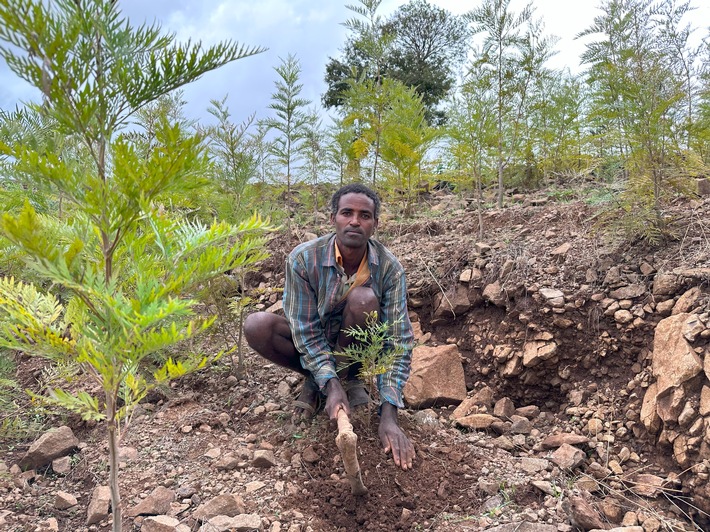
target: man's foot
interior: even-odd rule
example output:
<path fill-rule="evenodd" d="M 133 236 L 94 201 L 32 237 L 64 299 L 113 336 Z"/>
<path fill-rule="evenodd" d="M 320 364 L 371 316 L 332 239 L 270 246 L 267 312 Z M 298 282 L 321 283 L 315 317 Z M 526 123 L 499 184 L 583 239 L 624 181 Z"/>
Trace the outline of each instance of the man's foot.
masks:
<path fill-rule="evenodd" d="M 323 396 L 312 377 L 308 375 L 305 379 L 299 395 L 293 404 L 293 418 L 296 420 L 305 419 L 309 419 L 315 416 L 323 407 Z"/>
<path fill-rule="evenodd" d="M 345 383 L 344 388 L 346 392 L 351 409 L 364 405 L 370 404 L 370 397 L 363 382 L 359 380 L 353 380 Z"/>

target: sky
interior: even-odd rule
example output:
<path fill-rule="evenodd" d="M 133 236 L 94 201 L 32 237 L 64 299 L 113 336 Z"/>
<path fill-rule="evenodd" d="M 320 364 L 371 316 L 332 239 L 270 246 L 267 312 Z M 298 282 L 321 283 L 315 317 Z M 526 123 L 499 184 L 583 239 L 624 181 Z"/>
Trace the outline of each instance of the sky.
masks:
<path fill-rule="evenodd" d="M 291 53 L 299 59 L 302 69 L 303 96 L 320 107 L 320 98 L 325 89 L 323 78 L 328 57 L 337 57 L 350 32 L 341 23 L 355 15 L 344 5 L 358 4 L 358 0 L 119 0 L 122 12 L 134 24 L 158 22 L 165 31 L 174 33 L 179 41 L 192 40 L 210 44 L 229 39 L 245 45 L 269 48 L 264 53 L 239 60 L 211 73 L 185 88 L 186 110 L 188 117 L 207 122 L 210 118 L 206 111 L 210 101 L 228 96 L 227 102 L 234 122 L 241 122 L 254 112 L 260 119 L 269 116 L 268 106 L 277 75 L 273 68 Z M 574 37 L 592 24 L 594 17 L 601 13 L 597 8 L 601 0 L 532 0 L 536 16 L 544 21 L 546 34 L 556 35 L 560 39 L 556 46 L 557 54 L 547 65 L 553 68 L 569 67 L 574 73 L 580 71 L 579 56 L 584 50 L 584 43 Z M 0 109 L 11 109 L 23 101 L 38 99 L 38 94 L 23 81 L 18 79 L 2 64 L 0 68 Z M 455 14 L 465 13 L 480 5 L 481 0 L 428 0 Z M 693 5 L 700 6 L 691 19 L 695 26 L 704 22 L 705 28 L 697 31 L 698 37 L 707 33 L 707 26 L 710 22 L 710 4 L 704 0 L 691 0 Z M 383 0 L 379 12 L 385 18 L 407 1 L 401 0 Z M 528 0 L 511 0 L 511 9 L 516 12 L 521 11 Z"/>

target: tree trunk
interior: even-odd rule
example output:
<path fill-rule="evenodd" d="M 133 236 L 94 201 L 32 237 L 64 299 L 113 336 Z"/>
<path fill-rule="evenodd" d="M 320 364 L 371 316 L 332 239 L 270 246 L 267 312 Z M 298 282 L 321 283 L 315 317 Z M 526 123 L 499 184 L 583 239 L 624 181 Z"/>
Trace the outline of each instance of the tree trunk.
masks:
<path fill-rule="evenodd" d="M 122 519 L 120 489 L 118 479 L 118 444 L 116 404 L 110 393 L 106 393 L 106 409 L 108 429 L 109 470 L 109 484 L 111 496 L 111 503 L 113 518 L 113 524 L 112 528 L 113 532 L 122 532 Z"/>

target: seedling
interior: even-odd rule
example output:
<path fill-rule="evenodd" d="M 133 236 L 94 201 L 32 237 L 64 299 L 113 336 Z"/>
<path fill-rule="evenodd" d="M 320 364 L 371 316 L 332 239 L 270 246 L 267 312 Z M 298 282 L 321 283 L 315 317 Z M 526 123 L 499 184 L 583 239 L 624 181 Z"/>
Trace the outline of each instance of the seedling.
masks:
<path fill-rule="evenodd" d="M 348 328 L 344 332 L 355 340 L 339 354 L 345 358 L 346 362 L 340 366 L 339 371 L 350 367 L 354 365 L 359 366 L 358 377 L 365 383 L 372 398 L 375 387 L 376 379 L 391 370 L 395 362 L 404 353 L 401 345 L 396 343 L 390 334 L 390 324 L 379 321 L 377 312 L 373 312 L 366 315 L 365 328 L 358 326 Z"/>

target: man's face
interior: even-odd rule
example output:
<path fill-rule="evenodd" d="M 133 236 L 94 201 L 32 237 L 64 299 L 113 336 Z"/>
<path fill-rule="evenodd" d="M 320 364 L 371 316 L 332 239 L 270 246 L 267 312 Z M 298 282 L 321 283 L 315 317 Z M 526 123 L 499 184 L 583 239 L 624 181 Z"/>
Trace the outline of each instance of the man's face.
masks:
<path fill-rule="evenodd" d="M 366 246 L 368 240 L 372 235 L 377 226 L 378 221 L 375 217 L 375 208 L 374 201 L 363 193 L 349 193 L 342 196 L 339 201 L 338 211 L 335 215 L 331 215 L 331 220 L 335 227 L 337 243 L 340 248 L 360 249 Z"/>

